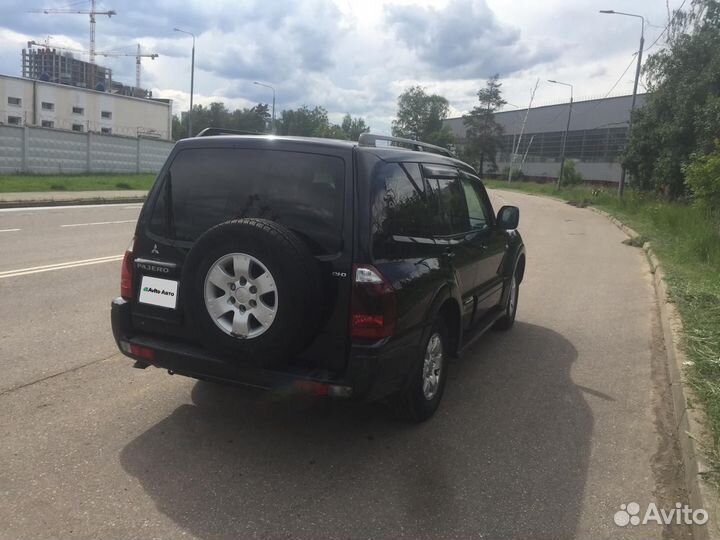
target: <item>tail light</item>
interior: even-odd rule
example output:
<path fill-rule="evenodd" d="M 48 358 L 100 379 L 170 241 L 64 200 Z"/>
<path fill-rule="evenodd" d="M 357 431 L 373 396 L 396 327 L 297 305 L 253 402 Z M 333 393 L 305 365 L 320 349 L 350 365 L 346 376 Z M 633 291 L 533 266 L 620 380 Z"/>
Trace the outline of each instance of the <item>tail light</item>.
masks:
<path fill-rule="evenodd" d="M 351 315 L 351 336 L 359 338 L 378 339 L 392 336 L 395 331 L 397 316 L 396 295 L 392 286 L 376 268 L 370 265 L 356 265 L 353 269 L 353 285 Z"/>
<path fill-rule="evenodd" d="M 121 297 L 127 300 L 131 300 L 133 296 L 133 249 L 135 240 L 133 237 L 124 255 L 121 270 Z"/>

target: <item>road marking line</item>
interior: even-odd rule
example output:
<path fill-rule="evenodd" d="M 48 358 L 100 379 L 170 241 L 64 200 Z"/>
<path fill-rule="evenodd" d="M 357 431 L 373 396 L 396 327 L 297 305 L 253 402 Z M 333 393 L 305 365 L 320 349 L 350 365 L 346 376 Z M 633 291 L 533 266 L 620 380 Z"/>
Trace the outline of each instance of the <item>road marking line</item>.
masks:
<path fill-rule="evenodd" d="M 51 271 L 104 263 L 118 261 L 122 259 L 124 255 L 115 255 L 91 259 L 81 260 L 27 268 L 22 269 L 18 269 L 0 272 L 0 279 L 15 277 Z"/>
<path fill-rule="evenodd" d="M 0 233 L 7 232 L 14 232 L 22 230 L 18 228 L 13 228 L 15 229 L 0 229 Z"/>
<path fill-rule="evenodd" d="M 143 203 L 138 203 L 132 206 L 128 206 L 127 203 L 109 203 L 107 204 L 74 205 L 43 206 L 39 207 L 28 207 L 6 208 L 0 208 L 0 213 L 9 212 L 34 211 L 51 210 L 74 209 L 88 209 L 97 208 L 114 207 L 119 209 L 126 208 L 128 209 L 141 208 Z"/>
<path fill-rule="evenodd" d="M 86 226 L 99 225 L 116 224 L 120 224 L 137 222 L 137 220 L 117 220 L 119 221 L 96 222 L 87 223 L 71 224 L 65 224 L 60 226 L 64 228 L 67 227 L 75 227 Z"/>

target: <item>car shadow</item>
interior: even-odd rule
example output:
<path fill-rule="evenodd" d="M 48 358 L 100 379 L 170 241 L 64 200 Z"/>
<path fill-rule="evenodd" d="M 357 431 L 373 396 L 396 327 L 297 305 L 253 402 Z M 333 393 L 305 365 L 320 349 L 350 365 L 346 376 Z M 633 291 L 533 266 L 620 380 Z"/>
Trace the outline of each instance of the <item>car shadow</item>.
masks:
<path fill-rule="evenodd" d="M 198 382 L 192 390 L 192 404 L 183 405 L 127 445 L 120 454 L 123 467 L 137 478 L 161 511 L 189 533 L 204 538 L 272 537 L 315 538 L 402 537 L 572 538 L 576 530 L 585 488 L 593 417 L 580 389 L 571 381 L 570 370 L 577 354 L 571 343 L 552 330 L 518 321 L 510 333 L 489 333 L 459 360 L 452 364 L 443 404 L 434 418 L 422 425 L 408 425 L 394 419 L 385 405 L 355 403 L 252 390 Z"/>

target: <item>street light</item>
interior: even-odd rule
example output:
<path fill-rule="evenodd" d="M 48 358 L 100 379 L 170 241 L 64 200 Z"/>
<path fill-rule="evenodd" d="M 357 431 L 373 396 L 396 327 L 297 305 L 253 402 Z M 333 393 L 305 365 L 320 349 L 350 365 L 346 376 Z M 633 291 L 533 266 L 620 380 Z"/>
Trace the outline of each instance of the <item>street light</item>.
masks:
<path fill-rule="evenodd" d="M 195 35 L 191 32 L 185 31 L 176 27 L 173 29 L 174 31 L 186 34 L 192 36 L 193 42 L 192 48 L 191 63 L 191 76 L 190 99 L 190 109 L 188 121 L 188 136 L 192 138 L 192 122 L 193 104 L 194 82 L 194 69 L 195 47 Z"/>
<path fill-rule="evenodd" d="M 613 10 L 600 10 L 600 13 L 605 14 L 613 14 L 633 17 L 641 19 L 641 32 L 639 49 L 634 83 L 631 106 L 627 137 L 629 142 L 630 133 L 632 129 L 632 117 L 636 102 L 637 90 L 639 80 L 644 43 L 644 31 L 645 21 L 644 17 L 640 15 L 622 12 L 618 12 Z M 621 175 L 618 191 L 618 195 L 622 198 L 624 190 L 626 174 L 626 170 L 623 165 Z"/>
<path fill-rule="evenodd" d="M 554 80 L 548 80 L 548 82 L 561 85 L 568 86 L 570 89 L 570 99 L 567 122 L 562 144 L 561 155 L 561 160 L 560 171 L 558 176 L 557 185 L 557 189 L 560 190 L 561 181 L 564 168 L 565 160 L 565 156 L 566 144 L 568 136 L 569 128 L 571 120 L 573 100 L 573 85 L 568 83 L 561 82 Z"/>
<path fill-rule="evenodd" d="M 271 89 L 273 94 L 272 109 L 272 134 L 274 135 L 276 134 L 275 115 L 275 89 L 273 86 L 256 81 L 254 81 L 253 84 Z"/>

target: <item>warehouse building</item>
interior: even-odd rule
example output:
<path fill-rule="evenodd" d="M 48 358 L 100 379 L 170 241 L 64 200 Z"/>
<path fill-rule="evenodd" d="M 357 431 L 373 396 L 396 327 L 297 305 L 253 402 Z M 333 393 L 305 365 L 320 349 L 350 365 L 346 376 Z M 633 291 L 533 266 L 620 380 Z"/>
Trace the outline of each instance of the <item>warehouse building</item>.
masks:
<path fill-rule="evenodd" d="M 61 84 L 4 75 L 0 75 L 0 124 L 50 128 L 78 132 L 88 132 L 136 137 L 149 137 L 170 141 L 172 133 L 172 100 L 138 98 Z"/>
<path fill-rule="evenodd" d="M 621 174 L 619 158 L 626 144 L 632 95 L 574 102 L 565 153 L 566 158 L 573 160 L 584 179 L 589 181 L 618 182 Z M 519 168 L 523 159 L 522 170 L 525 175 L 537 178 L 556 178 L 559 173 L 562 143 L 568 117 L 569 103 L 536 107 L 530 109 L 524 131 L 520 136 L 527 109 L 519 109 L 495 113 L 495 119 L 504 129 L 502 149 L 496 158 L 499 171 L 508 170 L 513 148 L 518 147 L 513 168 Z M 445 120 L 445 125 L 450 128 L 461 146 L 465 143 L 467 130 L 462 117 Z M 645 93 L 637 96 L 636 107 L 641 107 L 645 102 Z"/>

